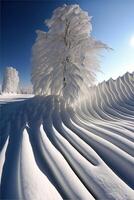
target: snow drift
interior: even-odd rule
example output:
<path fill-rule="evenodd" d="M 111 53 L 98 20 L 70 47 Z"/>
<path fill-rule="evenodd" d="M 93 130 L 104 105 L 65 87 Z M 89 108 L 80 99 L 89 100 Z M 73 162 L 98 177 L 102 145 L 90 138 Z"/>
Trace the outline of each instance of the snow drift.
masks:
<path fill-rule="evenodd" d="M 134 196 L 134 175 L 133 171 L 134 167 L 134 122 L 134 73 L 131 74 L 127 73 L 122 77 L 120 77 L 115 81 L 111 79 L 107 82 L 103 82 L 96 87 L 91 88 L 86 100 L 74 109 L 66 105 L 63 100 L 55 96 L 42 97 L 38 96 L 24 101 L 10 102 L 0 107 L 0 122 L 1 126 L 0 133 L 1 137 L 0 156 L 1 194 L 1 198 L 10 199 L 25 199 L 29 200 L 38 199 L 42 200 L 47 199 L 77 199 L 90 200 L 94 199 L 107 200 L 132 200 Z"/>

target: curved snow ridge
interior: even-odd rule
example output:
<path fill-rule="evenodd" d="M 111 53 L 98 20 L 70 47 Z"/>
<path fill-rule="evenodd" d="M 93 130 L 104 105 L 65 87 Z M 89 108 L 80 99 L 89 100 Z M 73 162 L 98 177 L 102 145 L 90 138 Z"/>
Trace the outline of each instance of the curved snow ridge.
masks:
<path fill-rule="evenodd" d="M 42 97 L 38 96 L 31 99 L 20 102 L 15 102 L 2 105 L 1 109 L 3 116 L 1 120 L 2 124 L 1 129 L 1 148 L 0 161 L 2 161 L 2 167 L 0 168 L 1 176 L 1 199 L 24 199 L 28 200 L 61 199 L 72 199 L 90 200 L 94 199 L 107 200 L 132 200 L 134 195 L 134 175 L 133 171 L 134 167 L 134 111 L 134 73 L 131 74 L 127 73 L 115 81 L 111 79 L 107 82 L 103 82 L 89 91 L 89 95 L 86 101 L 82 102 L 78 107 L 72 108 L 66 105 L 64 101 L 55 96 Z"/>

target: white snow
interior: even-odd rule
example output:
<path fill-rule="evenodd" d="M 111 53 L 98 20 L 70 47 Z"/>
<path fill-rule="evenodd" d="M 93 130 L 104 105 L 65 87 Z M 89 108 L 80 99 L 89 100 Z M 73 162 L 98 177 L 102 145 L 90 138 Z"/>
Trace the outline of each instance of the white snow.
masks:
<path fill-rule="evenodd" d="M 13 93 L 15 94 L 11 93 L 2 93 L 4 94 L 0 95 L 0 104 L 4 104 L 8 102 L 11 102 L 16 101 L 14 102 L 18 101 L 22 101 L 26 99 L 32 98 L 34 95 L 32 94 L 17 94 Z"/>
<path fill-rule="evenodd" d="M 0 169 L 1 181 L 1 198 L 10 199 L 42 200 L 46 199 L 76 199 L 89 200 L 93 199 L 108 200 L 133 200 L 134 194 L 134 175 L 133 171 L 134 167 L 134 84 L 134 74 L 126 73 L 123 77 L 119 77 L 116 81 L 111 79 L 107 82 L 104 82 L 90 89 L 85 100 L 78 105 L 72 108 L 65 103 L 64 99 L 60 99 L 56 96 L 40 96 L 10 95 L 0 96 L 0 125 L 1 147 L 0 159 L 1 165 Z"/>
<path fill-rule="evenodd" d="M 5 160 L 5 155 L 7 148 L 9 140 L 9 139 L 8 137 L 0 153 L 0 185 L 1 183 L 2 171 Z"/>
<path fill-rule="evenodd" d="M 20 190 L 22 190 L 22 199 L 34 199 L 38 200 L 51 199 L 55 199 L 59 200 L 62 199 L 60 195 L 44 173 L 40 170 L 36 163 L 32 149 L 29 139 L 29 137 L 26 129 L 24 129 L 23 133 L 22 144 L 20 154 L 20 172 L 19 176 L 21 177 L 19 181 L 20 181 Z"/>

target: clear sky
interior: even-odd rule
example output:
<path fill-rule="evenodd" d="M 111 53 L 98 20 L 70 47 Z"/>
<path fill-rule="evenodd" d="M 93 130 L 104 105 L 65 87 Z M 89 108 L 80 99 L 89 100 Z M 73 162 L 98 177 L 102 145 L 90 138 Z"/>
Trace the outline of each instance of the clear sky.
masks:
<path fill-rule="evenodd" d="M 89 15 L 93 16 L 92 21 L 93 30 L 92 32 L 92 36 L 101 41 L 108 44 L 114 51 L 104 52 L 101 58 L 101 69 L 103 73 L 98 74 L 98 81 L 108 80 L 111 77 L 115 78 L 118 76 L 122 75 L 127 71 L 134 72 L 134 43 L 132 38 L 134 37 L 134 0 L 69 0 L 71 1 L 65 0 L 38 0 L 21 1 L 19 0 L 15 1 L 11 0 L 10 1 L 6 0 L 7 1 L 1 1 L 1 5 L 2 17 L 0 28 L 1 28 L 0 47 L 0 82 L 2 79 L 2 75 L 5 67 L 10 65 L 15 67 L 20 72 L 21 82 L 25 85 L 30 83 L 31 63 L 31 49 L 36 37 L 35 29 L 40 29 L 46 31 L 46 27 L 43 23 L 45 19 L 50 18 L 53 10 L 59 6 L 63 5 L 64 3 L 69 4 L 79 4 L 82 9 L 88 11 Z"/>

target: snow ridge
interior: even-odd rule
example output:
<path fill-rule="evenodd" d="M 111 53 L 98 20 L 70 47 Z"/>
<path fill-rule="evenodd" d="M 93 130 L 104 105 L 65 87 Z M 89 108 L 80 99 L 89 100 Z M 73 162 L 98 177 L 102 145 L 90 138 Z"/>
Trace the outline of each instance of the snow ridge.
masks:
<path fill-rule="evenodd" d="M 67 106 L 65 102 L 57 96 L 49 96 L 45 97 L 39 96 L 23 101 L 11 102 L 1 106 L 0 120 L 1 124 L 0 132 L 2 141 L 0 148 L 1 152 L 0 156 L 0 160 L 2 164 L 1 177 L 1 198 L 12 199 L 25 199 L 29 200 L 38 199 L 77 199 L 90 200 L 94 199 L 107 200 L 132 200 L 134 195 L 134 175 L 133 171 L 134 167 L 134 123 L 134 74 L 126 73 L 123 77 L 119 77 L 117 80 L 110 80 L 90 89 L 86 100 L 74 108 Z"/>

